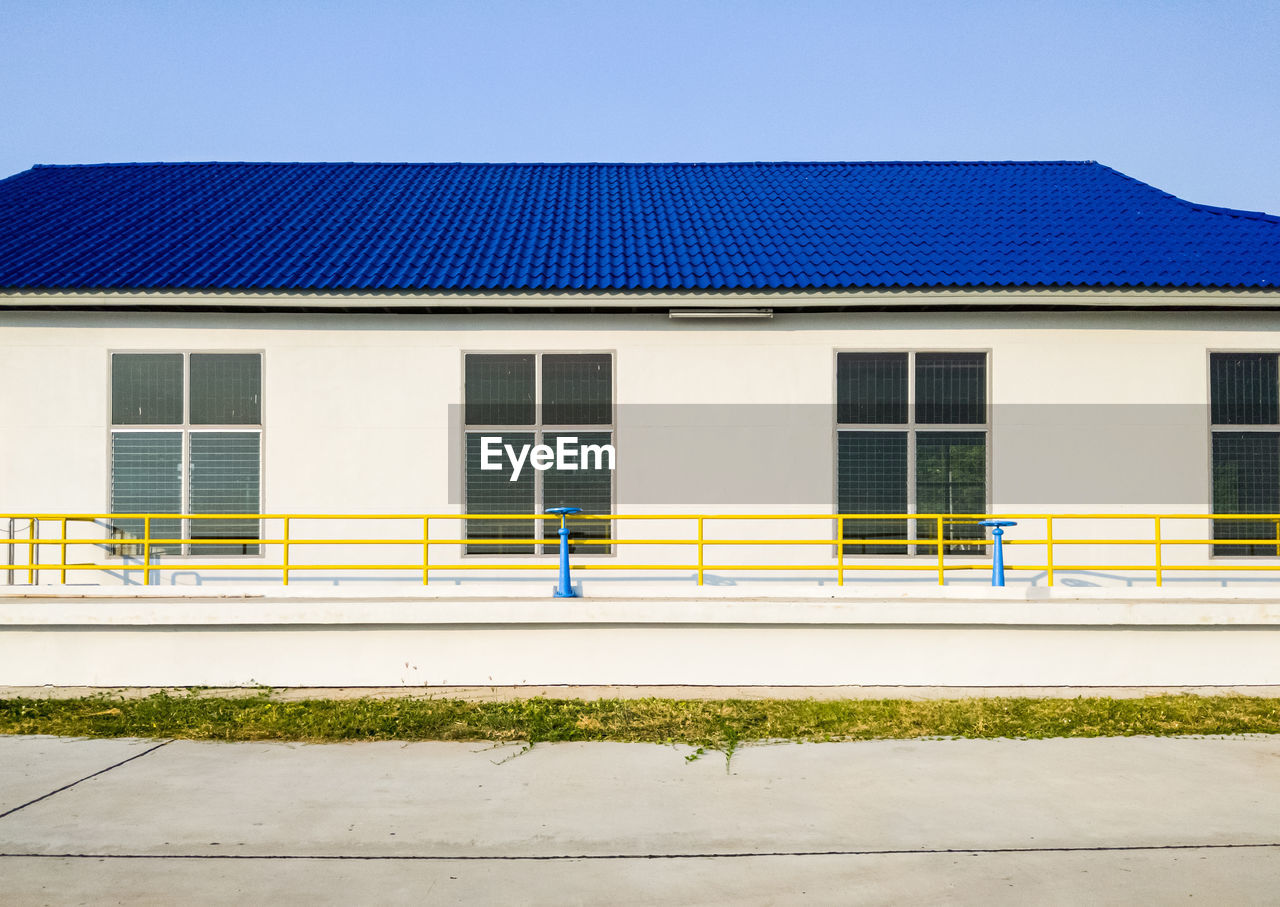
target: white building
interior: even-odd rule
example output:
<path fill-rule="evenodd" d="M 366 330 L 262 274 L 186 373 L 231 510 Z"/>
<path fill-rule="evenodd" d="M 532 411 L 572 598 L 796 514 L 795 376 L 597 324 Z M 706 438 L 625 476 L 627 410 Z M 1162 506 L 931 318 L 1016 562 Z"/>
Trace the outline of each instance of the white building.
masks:
<path fill-rule="evenodd" d="M 0 609 L 0 683 L 181 684 L 619 683 L 1280 684 L 1275 587 L 1280 550 L 1280 218 L 1189 204 L 1095 163 L 854 164 L 568 165 L 140 164 L 36 168 L 0 182 L 0 522 L 10 568 Z M 556 524 L 514 518 L 577 505 L 593 518 L 570 521 L 576 599 L 553 600 Z M 991 540 L 977 520 L 1008 517 L 1008 587 L 990 588 Z"/>

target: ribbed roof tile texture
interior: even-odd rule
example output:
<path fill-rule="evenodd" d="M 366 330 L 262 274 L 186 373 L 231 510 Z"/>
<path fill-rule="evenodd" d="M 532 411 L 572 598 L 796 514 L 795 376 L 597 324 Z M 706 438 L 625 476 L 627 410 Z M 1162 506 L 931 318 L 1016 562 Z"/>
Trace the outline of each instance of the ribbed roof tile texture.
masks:
<path fill-rule="evenodd" d="M 218 289 L 227 290 L 655 290 L 1059 286 L 1274 288 L 1280 285 L 1280 217 L 1194 205 L 1091 161 L 901 163 L 529 164 L 180 163 L 40 166 L 0 181 L 0 288 L 45 290 Z"/>

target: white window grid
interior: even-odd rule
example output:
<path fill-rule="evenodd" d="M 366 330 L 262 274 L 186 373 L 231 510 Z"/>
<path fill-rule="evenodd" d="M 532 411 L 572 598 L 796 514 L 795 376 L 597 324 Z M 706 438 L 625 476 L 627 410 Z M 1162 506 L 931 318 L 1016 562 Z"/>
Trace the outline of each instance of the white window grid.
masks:
<path fill-rule="evenodd" d="M 834 500 L 839 508 L 838 472 L 839 466 L 839 433 L 846 432 L 906 433 L 906 513 L 918 513 L 917 438 L 919 433 L 947 433 L 982 432 L 985 440 L 984 475 L 984 511 L 990 513 L 992 498 L 991 397 L 991 351 L 986 349 L 931 348 L 927 349 L 841 349 L 836 351 L 836 363 L 840 353 L 865 354 L 905 354 L 907 358 L 906 371 L 907 386 L 906 399 L 907 421 L 900 423 L 839 423 L 838 376 L 835 389 L 836 434 L 834 455 L 837 474 L 833 488 Z M 981 354 L 984 358 L 984 421 L 980 423 L 921 423 L 916 420 L 916 359 L 918 354 Z M 846 552 L 845 558 L 879 559 L 936 556 L 935 546 L 907 544 L 903 554 L 866 554 Z M 908 518 L 904 538 L 911 542 L 919 539 L 917 520 Z M 876 546 L 883 544 L 873 540 L 849 540 L 846 545 Z M 945 547 L 963 544 L 959 539 Z M 838 364 L 834 371 L 838 375 Z"/>
<path fill-rule="evenodd" d="M 112 497 L 111 486 L 113 462 L 112 438 L 118 434 L 137 433 L 162 433 L 181 434 L 181 453 L 179 465 L 181 514 L 189 514 L 191 505 L 191 435 L 205 433 L 256 433 L 258 437 L 259 513 L 265 496 L 264 479 L 264 421 L 254 424 L 191 424 L 190 419 L 190 362 L 192 354 L 257 355 L 263 368 L 263 352 L 259 350 L 218 349 L 206 350 L 144 349 L 140 350 L 111 350 L 108 357 L 108 391 L 107 398 L 109 429 L 107 444 L 107 511 L 111 512 Z M 182 355 L 182 392 L 181 397 L 182 421 L 177 423 L 131 423 L 117 426 L 112 420 L 111 361 L 118 355 Z M 166 549 L 169 557 L 197 557 L 201 559 L 223 557 L 241 559 L 265 556 L 264 546 L 258 544 L 256 553 L 218 555 L 191 553 L 192 546 L 186 539 L 199 538 L 198 526 L 206 520 L 182 519 L 180 537 L 184 539 L 177 553 Z M 120 549 L 142 547 L 125 539 L 113 547 Z M 264 420 L 265 408 L 260 400 L 259 419 Z M 210 546 L 219 542 L 202 542 L 197 545 Z M 257 537 L 261 538 L 261 520 Z M 236 518 L 235 514 L 227 514 L 227 518 Z M 235 540 L 228 540 L 226 544 L 235 544 Z"/>
<path fill-rule="evenodd" d="M 616 445 L 616 355 L 611 350 L 553 350 L 535 351 L 520 349 L 516 350 L 475 350 L 463 352 L 462 455 L 460 459 L 462 474 L 461 488 L 463 504 L 468 500 L 467 479 L 467 439 L 469 435 L 504 433 L 528 433 L 533 435 L 533 445 L 544 444 L 544 433 L 563 434 L 575 432 L 609 433 L 609 443 Z M 534 391 L 534 422 L 525 424 L 470 424 L 466 422 L 465 408 L 466 390 L 465 366 L 466 356 L 509 355 L 533 356 L 535 361 L 533 381 Z M 543 422 L 543 358 L 547 355 L 608 355 L 610 362 L 610 382 L 611 394 L 609 423 L 573 424 L 547 424 Z M 548 557 L 558 554 L 558 543 L 545 542 L 533 546 L 534 553 L 514 554 L 479 550 L 490 546 L 463 546 L 463 557 Z M 533 495 L 535 508 L 545 504 L 543 471 L 533 469 L 534 487 Z M 616 507 L 617 495 L 616 469 L 610 473 L 610 507 Z M 589 546 L 609 550 L 592 556 L 617 556 L 616 546 Z M 537 537 L 549 522 L 537 521 L 532 537 Z M 614 537 L 616 523 L 609 521 L 609 537 Z M 532 469 L 527 463 L 525 469 Z"/>

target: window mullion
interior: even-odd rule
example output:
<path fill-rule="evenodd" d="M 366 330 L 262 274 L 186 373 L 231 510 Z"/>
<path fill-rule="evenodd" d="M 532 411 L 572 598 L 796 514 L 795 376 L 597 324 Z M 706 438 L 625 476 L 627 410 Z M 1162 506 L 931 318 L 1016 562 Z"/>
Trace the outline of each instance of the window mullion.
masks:
<path fill-rule="evenodd" d="M 911 514 L 917 513 L 919 504 L 917 489 L 918 485 L 917 466 L 916 431 L 913 424 L 907 431 L 906 457 L 907 463 L 907 512 Z M 907 530 L 906 538 L 915 541 L 918 537 L 918 520 L 909 518 L 905 521 Z M 911 554 L 919 554 L 917 546 L 910 546 Z"/>
<path fill-rule="evenodd" d="M 907 421 L 906 432 L 907 436 L 906 455 L 907 462 L 906 479 L 908 487 L 906 497 L 908 513 L 917 513 L 918 501 L 917 487 L 918 483 L 916 441 L 916 352 L 908 352 L 907 375 Z M 918 528 L 916 519 L 906 519 L 907 539 L 915 541 L 918 537 Z M 918 546 L 909 545 L 908 550 L 912 555 L 919 554 Z"/>
<path fill-rule="evenodd" d="M 533 442 L 535 446 L 543 443 L 543 395 L 542 391 L 543 373 L 543 352 L 535 353 L 534 386 L 534 413 Z M 534 483 L 533 508 L 536 514 L 545 511 L 543 471 L 534 469 Z M 536 555 L 545 555 L 546 547 L 542 540 L 545 535 L 543 520 L 532 520 L 531 525 L 531 536 L 541 540 L 533 546 Z"/>
<path fill-rule="evenodd" d="M 190 514 L 190 433 L 184 424 L 182 432 L 180 470 L 181 491 L 180 506 L 182 514 Z M 189 518 L 179 519 L 179 537 L 185 540 L 191 537 L 191 522 Z M 185 541 L 179 545 L 180 553 L 185 556 L 190 554 L 190 547 Z"/>
<path fill-rule="evenodd" d="M 182 457 L 180 466 L 181 472 L 181 512 L 189 515 L 191 506 L 190 487 L 190 464 L 191 460 L 190 439 L 190 352 L 183 352 L 182 420 Z M 192 536 L 192 521 L 188 518 L 179 521 L 180 537 L 189 540 Z M 189 556 L 191 552 L 191 545 L 184 543 L 179 546 L 183 556 Z"/>
<path fill-rule="evenodd" d="M 907 417 L 908 429 L 914 429 L 916 422 L 916 353 L 913 351 L 908 353 L 907 370 Z"/>
<path fill-rule="evenodd" d="M 534 511 L 539 514 L 545 512 L 544 487 L 544 471 L 533 468 L 534 488 Z M 544 521 L 534 520 L 532 528 L 533 537 L 541 539 L 545 537 L 545 526 Z M 544 444 L 544 433 L 540 422 L 533 433 L 533 442 L 535 446 Z M 536 553 L 541 554 L 546 554 L 546 545 L 540 541 L 536 546 Z"/>

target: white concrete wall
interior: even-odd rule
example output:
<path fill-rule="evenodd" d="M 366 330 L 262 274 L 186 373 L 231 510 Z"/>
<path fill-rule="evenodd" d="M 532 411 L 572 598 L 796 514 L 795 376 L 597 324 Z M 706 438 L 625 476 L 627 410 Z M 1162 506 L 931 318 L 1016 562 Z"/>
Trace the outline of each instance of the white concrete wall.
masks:
<path fill-rule="evenodd" d="M 461 401 L 463 351 L 614 351 L 617 404 L 833 404 L 836 350 L 989 350 L 991 401 L 995 407 L 991 439 L 993 511 L 1203 512 L 1209 505 L 1207 352 L 1213 349 L 1280 350 L 1280 314 L 1273 312 L 867 312 L 832 314 L 780 314 L 768 321 L 672 320 L 663 315 L 453 315 L 53 312 L 2 311 L 0 319 L 0 512 L 84 512 L 108 509 L 108 351 L 264 351 L 264 510 L 271 512 L 458 512 L 449 499 L 449 405 Z M 1037 422 L 1036 412 L 1072 405 L 1145 404 L 1166 415 L 1141 425 Z M 829 548 L 719 550 L 715 556 L 780 564 L 831 560 Z M 794 469 L 831 475 L 834 429 L 818 444 L 795 444 Z M 1115 501 L 1108 489 L 1153 486 L 1152 475 L 1176 477 L 1176 493 L 1157 504 Z M 822 537 L 833 530 L 828 522 L 733 527 L 737 536 Z M 625 549 L 609 563 L 693 562 L 692 551 Z M 766 505 L 747 499 L 731 509 L 759 512 L 832 511 L 835 479 L 830 500 Z M 678 525 L 621 523 L 620 535 L 635 538 L 689 530 Z M 1205 563 L 1205 546 L 1171 550 L 1166 562 Z M 621 512 L 678 511 L 676 505 L 618 501 Z M 1113 561 L 1123 553 L 1081 548 L 1071 558 Z M 619 431 L 619 470 L 646 469 L 627 457 L 625 431 Z M 690 452 L 688 463 L 714 483 L 717 469 Z M 348 563 L 389 556 L 357 548 L 341 555 Z M 1114 535 L 1116 527 L 1073 528 L 1084 538 Z M 459 550 L 435 548 L 432 560 L 455 562 Z M 1132 549 L 1127 556 L 1149 561 L 1149 549 Z M 1135 533 L 1149 533 L 1145 522 L 1128 527 Z"/>
<path fill-rule="evenodd" d="M 340 598 L 296 594 L 248 599 L 142 594 L 73 598 L 58 595 L 0 600 L 0 685 L 171 686 L 369 686 L 598 684 L 962 686 L 966 687 L 1280 685 L 1280 608 L 1273 595 L 1129 593 L 1121 597 L 1108 590 L 936 590 L 926 593 L 881 588 L 858 594 L 746 600 L 711 591 L 699 597 L 562 602 L 474 597 L 427 601 L 375 596 Z"/>

